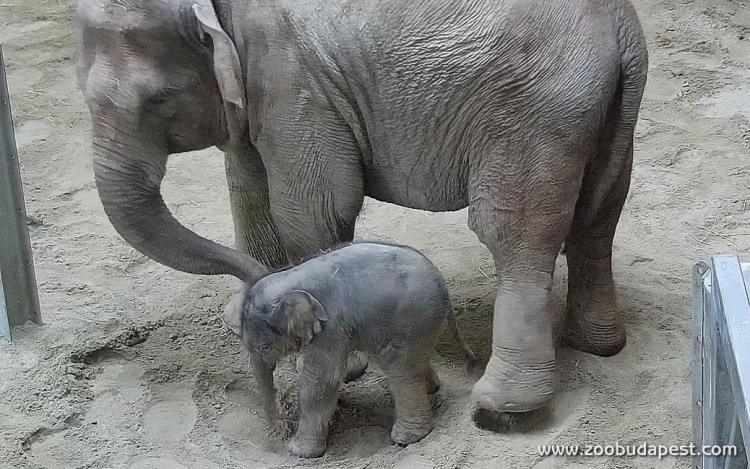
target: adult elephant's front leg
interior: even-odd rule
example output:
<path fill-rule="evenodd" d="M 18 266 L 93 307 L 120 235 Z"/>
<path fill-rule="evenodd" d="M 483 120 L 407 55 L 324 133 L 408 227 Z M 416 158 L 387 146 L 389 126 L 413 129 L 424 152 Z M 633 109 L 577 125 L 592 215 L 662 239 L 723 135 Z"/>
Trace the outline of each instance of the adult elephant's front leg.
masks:
<path fill-rule="evenodd" d="M 356 219 L 364 201 L 364 184 L 359 151 L 347 125 L 331 111 L 319 110 L 314 117 L 298 122 L 280 121 L 273 126 L 278 130 L 268 141 L 273 144 L 262 149 L 268 175 L 270 209 L 282 244 L 291 262 L 295 263 L 307 256 L 318 254 L 339 244 L 353 239 Z M 314 136 L 305 139 L 299 136 Z"/>
<path fill-rule="evenodd" d="M 249 145 L 241 151 L 234 151 L 225 153 L 225 167 L 234 226 L 236 248 L 250 255 L 267 266 L 275 268 L 285 265 L 288 261 L 271 214 L 266 171 L 257 150 Z"/>
<path fill-rule="evenodd" d="M 554 397 L 555 347 L 553 338 L 551 289 L 556 258 L 571 223 L 580 179 L 575 178 L 581 168 L 573 167 L 562 170 L 558 167 L 546 174 L 533 174 L 519 163 L 497 162 L 496 167 L 486 169 L 473 186 L 469 214 L 469 225 L 493 255 L 498 275 L 498 291 L 494 307 L 492 353 L 483 375 L 472 390 L 475 403 L 474 421 L 481 427 L 497 431 L 502 413 L 531 411 L 546 406 Z"/>
<path fill-rule="evenodd" d="M 271 214 L 266 172 L 257 150 L 248 145 L 241 150 L 227 151 L 225 155 L 225 167 L 234 226 L 236 248 L 241 251 L 247 253 L 267 266 L 273 268 L 285 265 L 288 261 Z M 224 308 L 224 319 L 238 334 L 240 325 L 240 311 L 244 298 L 244 294 L 241 289 Z"/>
<path fill-rule="evenodd" d="M 297 262 L 307 256 L 314 255 L 334 247 L 340 243 L 353 240 L 356 220 L 364 200 L 364 185 L 359 153 L 348 126 L 331 111 L 321 111 L 316 117 L 296 122 L 285 120 L 274 126 L 279 134 L 270 140 L 275 144 L 269 145 L 264 153 L 268 176 L 271 212 L 283 246 L 291 262 Z M 364 374 L 370 361 L 366 353 L 353 351 L 348 354 L 345 382 L 354 381 Z M 321 136 L 310 140 L 300 139 L 301 134 Z M 288 141 L 283 135 L 292 137 Z"/>
<path fill-rule="evenodd" d="M 476 407 L 474 417 L 477 424 L 484 428 L 496 430 L 497 413 L 514 412 L 527 412 L 543 407 L 554 398 L 555 350 L 551 325 L 551 315 L 549 298 L 552 281 L 552 272 L 530 270 L 524 274 L 517 273 L 506 273 L 499 286 L 494 307 L 492 344 L 492 353 L 484 374 L 472 390 Z"/>

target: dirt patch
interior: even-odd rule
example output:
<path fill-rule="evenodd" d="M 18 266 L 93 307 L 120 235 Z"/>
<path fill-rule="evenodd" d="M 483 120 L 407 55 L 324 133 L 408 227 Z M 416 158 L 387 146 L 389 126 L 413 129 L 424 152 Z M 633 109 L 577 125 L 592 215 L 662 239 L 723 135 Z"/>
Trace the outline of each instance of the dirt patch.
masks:
<path fill-rule="evenodd" d="M 29 325 L 17 329 L 15 345 L 0 343 L 0 468 L 41 468 L 216 469 L 309 466 L 336 468 L 657 468 L 690 467 L 688 458 L 539 458 L 537 444 L 687 444 L 690 439 L 690 265 L 718 252 L 747 252 L 750 247 L 750 90 L 750 10 L 743 1 L 636 0 L 649 42 L 651 69 L 637 136 L 634 178 L 616 240 L 615 276 L 629 334 L 627 347 L 614 358 L 600 358 L 560 348 L 559 395 L 548 411 L 517 425 L 515 433 L 493 434 L 476 429 L 469 416 L 470 391 L 481 370 L 467 376 L 460 351 L 446 335 L 437 346 L 436 367 L 443 387 L 433 400 L 437 426 L 429 438 L 404 449 L 391 444 L 388 436 L 394 413 L 387 385 L 375 367 L 342 391 L 326 458 L 313 462 L 296 460 L 287 455 L 283 440 L 293 429 L 293 422 L 280 434 L 269 434 L 259 415 L 257 389 L 239 345 L 216 316 L 238 286 L 232 279 L 196 277 L 169 270 L 136 253 L 118 237 L 103 214 L 93 183 L 88 113 L 75 83 L 72 16 L 76 3 L 70 0 L 22 0 L 0 4 L 0 41 L 4 44 L 45 327 Z M 440 215 L 368 201 L 358 224 L 358 235 L 400 241 L 422 250 L 443 270 L 458 306 L 459 324 L 480 359 L 488 358 L 494 289 L 491 257 L 466 226 L 466 211 Z M 172 157 L 164 187 L 165 199 L 178 218 L 202 234 L 231 245 L 232 227 L 220 152 L 211 150 Z M 294 416 L 293 368 L 288 363 L 277 371 L 281 403 Z M 555 284 L 562 306 L 566 266 L 561 258 Z"/>

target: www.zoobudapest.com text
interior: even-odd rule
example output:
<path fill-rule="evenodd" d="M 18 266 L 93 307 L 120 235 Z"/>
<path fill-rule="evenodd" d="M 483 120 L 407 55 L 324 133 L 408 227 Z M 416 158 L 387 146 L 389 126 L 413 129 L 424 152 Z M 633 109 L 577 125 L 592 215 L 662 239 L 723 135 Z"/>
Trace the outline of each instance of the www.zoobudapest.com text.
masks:
<path fill-rule="evenodd" d="M 637 445 L 622 445 L 617 443 L 613 445 L 543 445 L 538 447 L 538 451 L 541 456 L 643 456 L 662 458 L 668 456 L 696 456 L 700 455 L 717 456 L 737 456 L 737 449 L 735 445 L 713 446 L 704 446 L 700 447 L 693 444 L 685 445 L 655 445 L 644 443 Z"/>

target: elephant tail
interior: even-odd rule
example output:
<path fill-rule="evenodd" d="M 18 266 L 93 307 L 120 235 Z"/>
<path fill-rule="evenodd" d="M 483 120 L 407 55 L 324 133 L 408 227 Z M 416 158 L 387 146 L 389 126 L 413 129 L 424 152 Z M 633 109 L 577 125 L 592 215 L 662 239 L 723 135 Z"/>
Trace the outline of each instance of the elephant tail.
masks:
<path fill-rule="evenodd" d="M 459 330 L 454 312 L 452 306 L 446 308 L 445 316 L 448 328 L 450 330 L 451 334 L 464 352 L 467 360 L 467 370 L 470 371 L 473 369 L 476 362 L 476 358 L 474 353 Z"/>
<path fill-rule="evenodd" d="M 649 61 L 646 39 L 635 9 L 629 1 L 625 1 L 620 12 L 620 24 L 618 41 L 620 57 L 620 63 L 618 91 L 608 123 L 610 127 L 611 137 L 609 150 L 611 163 L 618 164 L 620 173 L 625 167 L 626 156 L 630 153 L 632 158 L 633 137 L 647 80 Z"/>
<path fill-rule="evenodd" d="M 589 161 L 579 197 L 580 206 L 586 208 L 576 214 L 583 226 L 589 226 L 610 209 L 608 205 L 612 199 L 611 194 L 617 190 L 623 177 L 629 177 L 633 162 L 633 139 L 646 83 L 649 61 L 646 39 L 640 21 L 634 8 L 628 0 L 622 0 L 617 7 L 615 18 L 618 34 L 617 38 L 620 61 L 618 84 L 604 121 L 595 160 Z"/>

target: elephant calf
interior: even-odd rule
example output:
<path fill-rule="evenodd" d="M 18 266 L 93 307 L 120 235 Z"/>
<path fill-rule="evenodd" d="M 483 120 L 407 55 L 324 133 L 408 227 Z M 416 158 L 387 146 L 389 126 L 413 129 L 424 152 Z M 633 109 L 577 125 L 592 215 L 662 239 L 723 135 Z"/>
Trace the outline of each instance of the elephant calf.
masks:
<path fill-rule="evenodd" d="M 290 453 L 302 457 L 319 457 L 325 452 L 329 420 L 335 408 L 339 389 L 347 374 L 347 360 L 351 351 L 359 351 L 375 357 L 388 380 L 396 408 L 396 420 L 390 435 L 396 443 L 405 445 L 419 441 L 433 430 L 429 394 L 439 390 L 438 378 L 428 362 L 444 319 L 467 356 L 470 369 L 474 362 L 474 355 L 458 330 L 444 279 L 438 269 L 423 255 L 411 248 L 381 243 L 346 243 L 336 249 L 291 268 L 271 274 L 246 289 L 240 333 L 261 391 L 265 413 L 270 425 L 276 428 L 280 418 L 275 402 L 273 371 L 278 360 L 287 354 L 302 351 L 298 359 L 300 420 L 298 430 L 289 444 Z"/>

